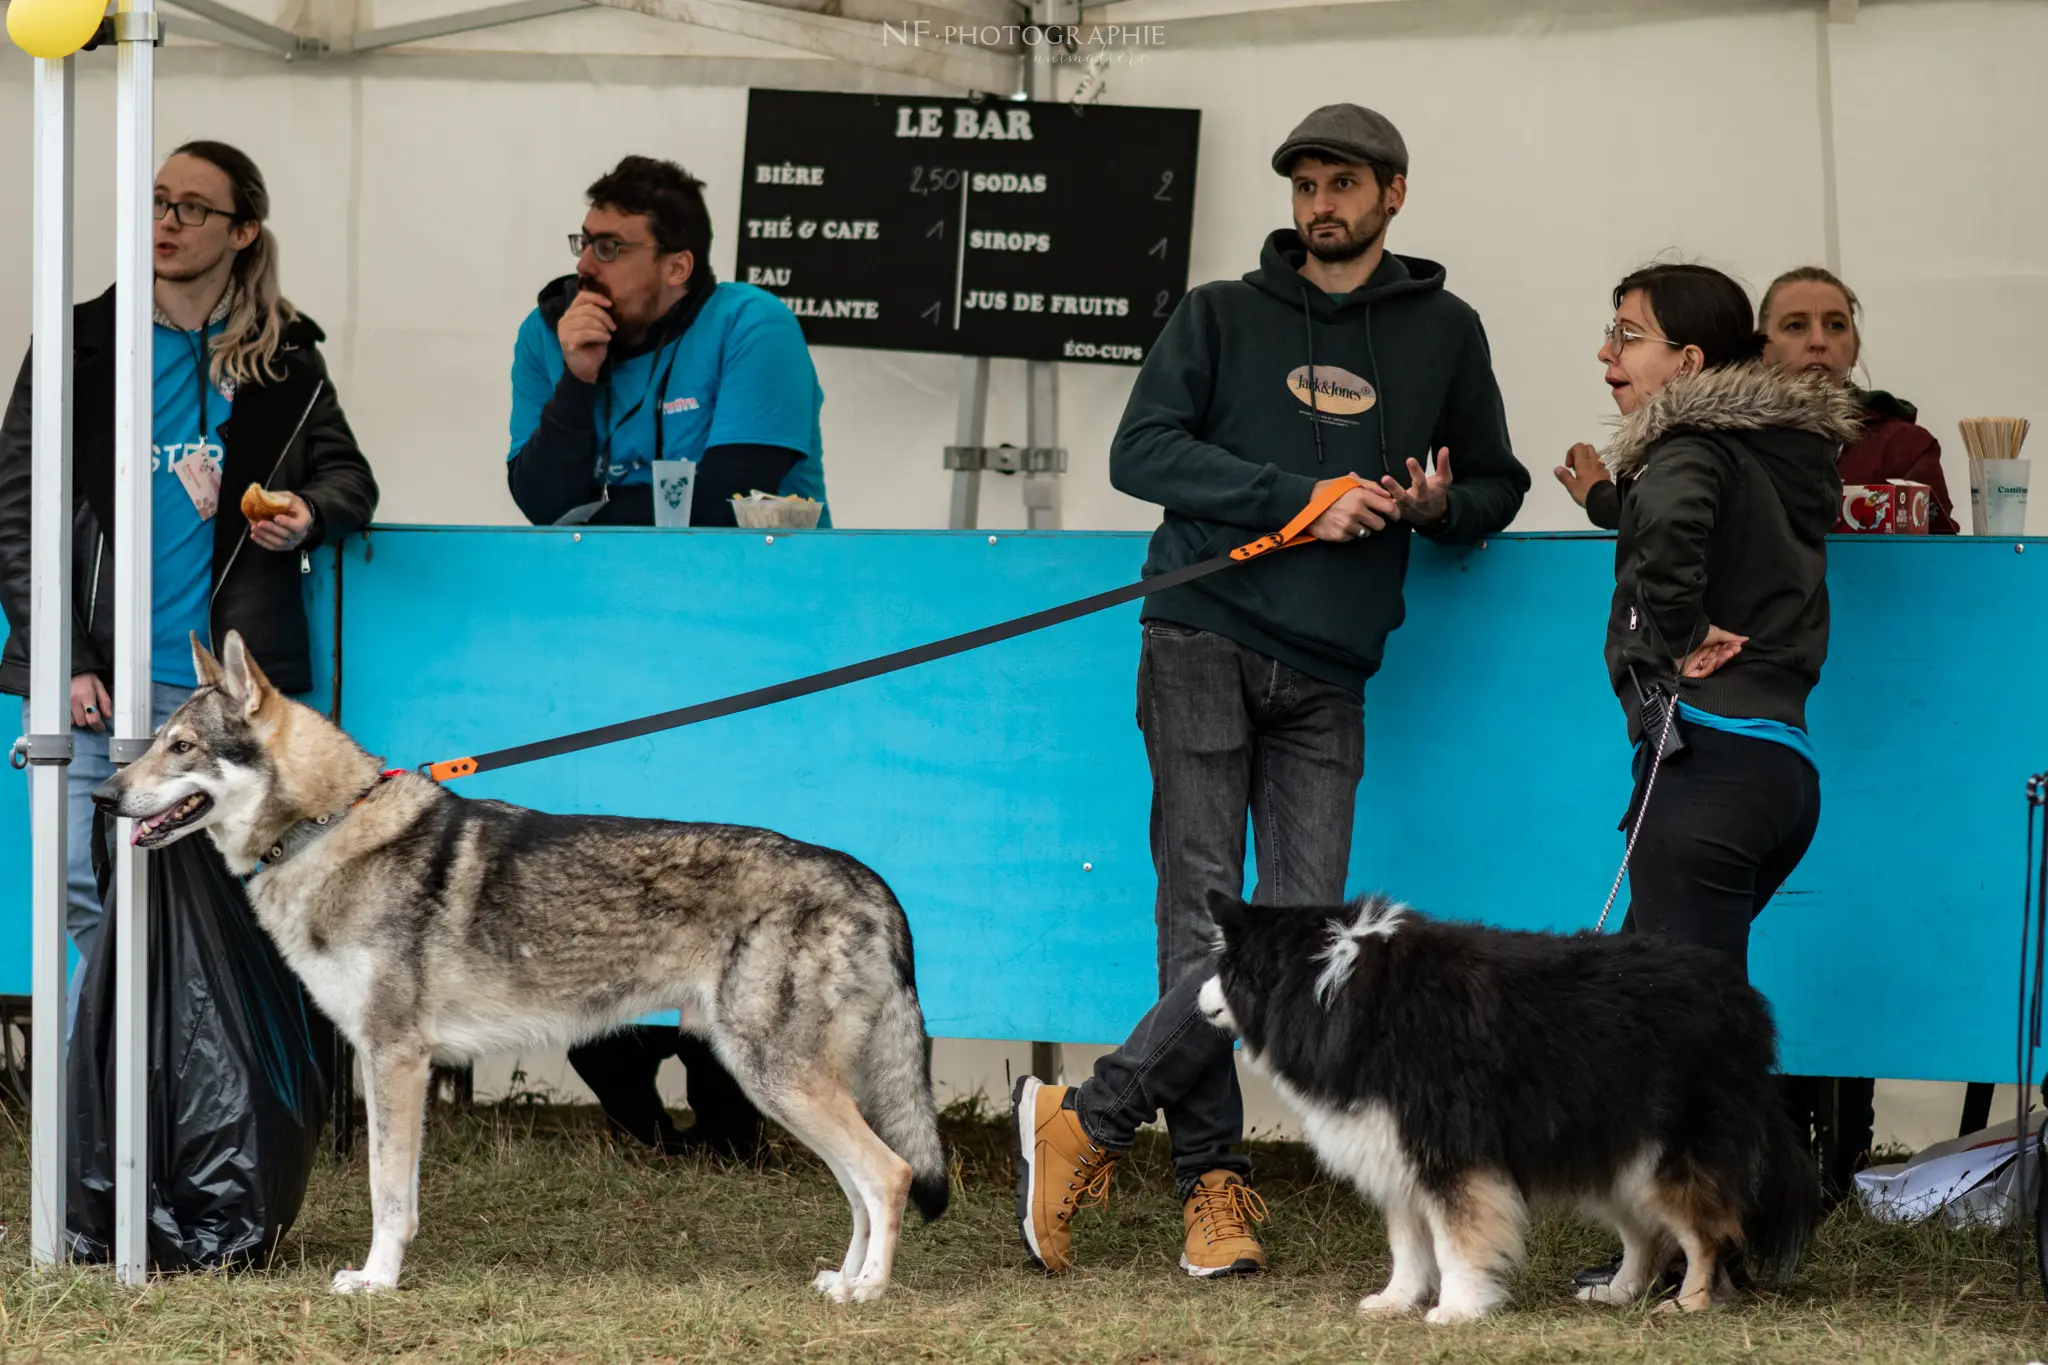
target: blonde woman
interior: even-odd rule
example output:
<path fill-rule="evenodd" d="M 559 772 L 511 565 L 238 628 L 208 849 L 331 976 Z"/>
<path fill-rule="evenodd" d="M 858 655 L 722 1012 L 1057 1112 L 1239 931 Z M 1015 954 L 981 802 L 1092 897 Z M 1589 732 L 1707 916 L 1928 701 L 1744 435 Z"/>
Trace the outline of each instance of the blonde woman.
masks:
<path fill-rule="evenodd" d="M 1927 484 L 1931 490 L 1930 533 L 1955 535 L 1960 531 L 1944 476 L 1939 443 L 1933 434 L 1918 424 L 1916 406 L 1887 392 L 1858 388 L 1850 376 L 1861 360 L 1860 301 L 1848 285 L 1823 267 L 1805 266 L 1783 273 L 1767 288 L 1759 309 L 1759 328 L 1765 337 L 1764 360 L 1788 371 L 1824 375 L 1849 389 L 1861 407 L 1862 435 L 1841 451 L 1836 464 L 1844 483 L 1873 484 L 1897 477 Z M 1837 531 L 1851 529 L 1838 520 Z"/>
<path fill-rule="evenodd" d="M 226 144 L 194 141 L 172 153 L 154 183 L 151 710 L 160 722 L 195 685 L 188 631 L 213 642 L 235 628 L 282 691 L 304 692 L 312 683 L 300 570 L 302 555 L 362 527 L 374 513 L 378 489 L 343 414 L 316 347 L 324 335 L 278 292 L 278 244 L 265 223 L 271 205 L 262 174 L 245 154 Z M 70 767 L 69 927 L 81 956 L 88 956 L 102 914 L 89 856 L 92 788 L 111 774 L 107 748 L 113 655 L 114 290 L 75 310 L 74 563 L 71 707 L 75 750 Z M 29 685 L 31 368 L 25 360 L 0 429 L 0 593 L 10 632 L 0 660 L 0 690 L 26 697 Z M 239 505 L 251 483 L 273 493 L 278 515 L 251 523 Z"/>

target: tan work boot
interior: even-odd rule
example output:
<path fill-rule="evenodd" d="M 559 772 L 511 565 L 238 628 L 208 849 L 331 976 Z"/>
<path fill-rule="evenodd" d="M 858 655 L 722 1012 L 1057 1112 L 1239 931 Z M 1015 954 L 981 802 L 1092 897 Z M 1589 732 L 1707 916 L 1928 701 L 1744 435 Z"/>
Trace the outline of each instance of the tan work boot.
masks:
<path fill-rule="evenodd" d="M 1071 1102 L 1072 1088 L 1047 1085 L 1028 1075 L 1019 1081 L 1013 1093 L 1012 1143 L 1017 1175 L 1017 1221 L 1031 1258 L 1048 1273 L 1064 1273 L 1072 1264 L 1070 1219 L 1077 1208 L 1106 1204 L 1109 1183 L 1120 1154 L 1105 1151 L 1088 1137 Z"/>
<path fill-rule="evenodd" d="M 1184 1204 L 1185 1240 L 1181 1266 L 1189 1275 L 1203 1278 L 1256 1273 L 1265 1268 L 1265 1252 L 1250 1231 L 1250 1224 L 1264 1221 L 1268 1211 L 1259 1196 L 1234 1173 L 1220 1170 L 1205 1173 Z"/>

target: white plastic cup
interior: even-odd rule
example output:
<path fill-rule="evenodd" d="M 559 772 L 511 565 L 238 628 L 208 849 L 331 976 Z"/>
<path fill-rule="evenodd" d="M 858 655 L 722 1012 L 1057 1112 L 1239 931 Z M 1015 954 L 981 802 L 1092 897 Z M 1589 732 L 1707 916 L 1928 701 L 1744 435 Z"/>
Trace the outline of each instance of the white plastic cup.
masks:
<path fill-rule="evenodd" d="M 651 478 L 653 486 L 654 525 L 661 528 L 682 528 L 690 525 L 695 476 L 699 465 L 695 461 L 660 460 L 651 462 Z"/>
<path fill-rule="evenodd" d="M 2020 537 L 2026 534 L 2026 515 L 2030 477 L 2030 459 L 1976 461 L 1972 472 L 1973 512 L 1981 501 L 1980 533 L 2000 537 Z"/>

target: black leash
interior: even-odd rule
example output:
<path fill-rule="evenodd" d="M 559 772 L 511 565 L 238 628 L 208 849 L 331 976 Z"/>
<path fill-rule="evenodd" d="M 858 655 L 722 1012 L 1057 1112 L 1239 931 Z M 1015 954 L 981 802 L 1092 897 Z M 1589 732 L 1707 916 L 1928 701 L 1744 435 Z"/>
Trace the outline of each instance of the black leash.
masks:
<path fill-rule="evenodd" d="M 1132 584 L 948 638 L 716 700 L 477 755 L 421 765 L 420 773 L 437 781 L 447 781 L 618 742 L 760 708 L 891 673 L 1035 632 L 1177 587 L 1270 553 L 1309 542 L 1306 528 L 1343 495 L 1365 484 L 1358 479 L 1335 479 L 1283 529 L 1216 557 Z"/>
<path fill-rule="evenodd" d="M 966 633 L 731 696 L 561 736 L 424 766 L 425 775 L 444 781 L 554 757 L 761 708 L 967 652 L 1070 621 L 1206 577 L 1239 561 L 1223 555 L 1147 580 Z"/>

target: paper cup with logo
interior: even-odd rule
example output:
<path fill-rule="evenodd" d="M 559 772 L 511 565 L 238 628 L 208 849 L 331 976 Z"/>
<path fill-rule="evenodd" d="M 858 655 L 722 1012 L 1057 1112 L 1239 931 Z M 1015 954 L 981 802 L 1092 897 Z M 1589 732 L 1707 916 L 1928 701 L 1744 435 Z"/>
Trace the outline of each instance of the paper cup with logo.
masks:
<path fill-rule="evenodd" d="M 1981 476 L 1973 469 L 1973 508 L 1980 480 L 1982 509 L 1981 533 L 2003 537 L 2022 537 L 2026 531 L 2026 512 L 2029 488 L 2030 459 L 1973 461 L 1981 467 Z"/>
<path fill-rule="evenodd" d="M 651 462 L 655 527 L 680 528 L 689 526 L 694 485 L 698 464 L 693 461 L 660 460 Z"/>

